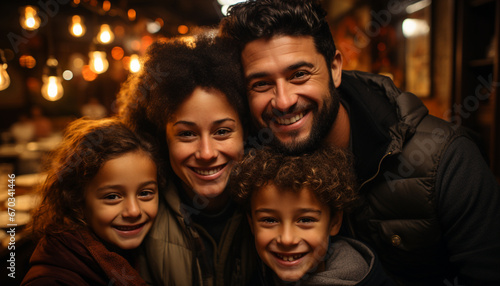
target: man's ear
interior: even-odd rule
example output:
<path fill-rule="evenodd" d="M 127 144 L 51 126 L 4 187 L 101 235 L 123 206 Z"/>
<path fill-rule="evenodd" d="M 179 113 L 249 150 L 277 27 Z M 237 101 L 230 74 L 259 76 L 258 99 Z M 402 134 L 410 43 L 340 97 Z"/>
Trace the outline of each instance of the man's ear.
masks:
<path fill-rule="evenodd" d="M 331 66 L 332 77 L 334 84 L 335 88 L 339 87 L 341 83 L 342 69 L 343 60 L 340 51 L 336 50 Z"/>
<path fill-rule="evenodd" d="M 250 228 L 253 235 L 254 233 L 254 227 L 252 221 L 251 213 L 249 212 L 247 212 L 247 219 L 250 226 Z"/>
<path fill-rule="evenodd" d="M 342 224 L 343 216 L 343 211 L 337 211 L 335 215 L 333 216 L 332 216 L 330 224 L 330 236 L 334 236 L 338 234 L 340 230 Z"/>

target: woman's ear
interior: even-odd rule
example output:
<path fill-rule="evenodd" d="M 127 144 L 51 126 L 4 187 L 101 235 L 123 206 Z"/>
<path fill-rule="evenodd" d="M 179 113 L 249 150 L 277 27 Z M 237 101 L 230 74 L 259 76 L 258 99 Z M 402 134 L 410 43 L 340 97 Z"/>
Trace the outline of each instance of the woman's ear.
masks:
<path fill-rule="evenodd" d="M 330 236 L 334 236 L 338 234 L 340 230 L 342 224 L 343 216 L 343 211 L 337 211 L 335 215 L 332 216 L 330 224 Z"/>
<path fill-rule="evenodd" d="M 340 51 L 336 50 L 331 66 L 332 77 L 334 84 L 335 88 L 339 87 L 341 83 L 342 70 L 343 60 Z"/>
<path fill-rule="evenodd" d="M 247 219 L 250 226 L 250 228 L 253 235 L 254 233 L 254 227 L 252 221 L 252 219 L 250 211 L 248 212 L 247 213 Z"/>

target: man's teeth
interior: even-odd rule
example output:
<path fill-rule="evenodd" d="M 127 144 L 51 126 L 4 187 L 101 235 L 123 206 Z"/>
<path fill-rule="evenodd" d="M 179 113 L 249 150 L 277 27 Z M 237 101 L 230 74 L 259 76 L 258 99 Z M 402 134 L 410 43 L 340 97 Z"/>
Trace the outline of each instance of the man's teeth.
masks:
<path fill-rule="evenodd" d="M 218 172 L 222 169 L 222 167 L 218 167 L 218 168 L 208 170 L 194 169 L 195 172 L 201 175 L 206 175 L 204 176 L 216 174 Z"/>
<path fill-rule="evenodd" d="M 285 261 L 286 261 L 290 262 L 298 259 L 304 256 L 304 254 L 299 254 L 291 256 L 284 256 L 280 254 L 276 253 L 276 256 L 281 259 Z"/>
<path fill-rule="evenodd" d="M 292 124 L 296 122 L 302 118 L 304 117 L 304 113 L 300 113 L 293 117 L 289 118 L 284 118 L 276 117 L 276 121 L 281 125 L 288 125 Z"/>

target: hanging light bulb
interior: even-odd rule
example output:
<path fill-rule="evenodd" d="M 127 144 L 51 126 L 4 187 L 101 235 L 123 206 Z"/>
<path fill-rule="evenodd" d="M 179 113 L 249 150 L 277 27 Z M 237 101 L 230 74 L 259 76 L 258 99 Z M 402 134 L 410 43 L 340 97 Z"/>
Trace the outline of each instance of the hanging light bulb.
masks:
<path fill-rule="evenodd" d="M 135 73 L 139 71 L 141 67 L 139 60 L 139 56 L 136 54 L 134 54 L 130 56 L 130 63 L 129 68 L 132 73 Z"/>
<path fill-rule="evenodd" d="M 22 8 L 21 12 L 20 23 L 23 29 L 30 31 L 37 30 L 40 26 L 41 21 L 38 15 L 37 8 L 29 5 Z"/>
<path fill-rule="evenodd" d="M 106 24 L 102 24 L 104 25 L 101 25 L 100 30 L 97 36 L 97 41 L 102 44 L 106 44 L 111 43 L 114 39 L 114 35 L 110 28 L 110 26 Z"/>
<path fill-rule="evenodd" d="M 86 31 L 86 28 L 84 24 L 83 25 L 83 20 L 80 16 L 76 15 L 75 14 L 72 18 L 72 23 L 69 28 L 70 33 L 74 36 L 76 37 L 80 37 L 84 35 Z"/>
<path fill-rule="evenodd" d="M 42 77 L 43 83 L 41 91 L 42 95 L 46 100 L 50 101 L 54 101 L 59 100 L 63 96 L 64 92 L 61 82 L 61 78 L 58 74 L 58 68 L 57 70 L 58 61 L 54 58 L 50 57 L 47 61 L 46 71 Z"/>
<path fill-rule="evenodd" d="M 106 58 L 106 52 L 102 51 L 93 51 L 89 53 L 90 62 L 89 64 L 90 68 L 94 73 L 99 74 L 104 73 L 108 68 L 109 64 Z"/>
<path fill-rule="evenodd" d="M 10 83 L 10 78 L 6 70 L 8 65 L 7 65 L 3 50 L 0 50 L 0 57 L 2 62 L 0 62 L 0 91 L 1 91 L 9 87 Z"/>

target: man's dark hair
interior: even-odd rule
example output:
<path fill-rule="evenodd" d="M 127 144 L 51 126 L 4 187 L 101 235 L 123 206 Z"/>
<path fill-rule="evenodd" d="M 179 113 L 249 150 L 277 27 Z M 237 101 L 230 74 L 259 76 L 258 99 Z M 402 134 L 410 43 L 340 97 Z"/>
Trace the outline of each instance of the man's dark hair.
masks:
<path fill-rule="evenodd" d="M 321 7 L 319 0 L 249 0 L 249 1 L 236 4 L 230 7 L 228 11 L 228 16 L 222 19 L 220 26 L 220 32 L 222 37 L 230 38 L 239 43 L 241 51 L 246 44 L 254 40 L 262 38 L 271 38 L 275 36 L 312 36 L 315 46 L 319 53 L 323 55 L 329 68 L 333 60 L 336 50 L 332 35 L 325 17 L 327 12 Z"/>
<path fill-rule="evenodd" d="M 277 152 L 269 147 L 258 149 L 252 149 L 244 159 L 234 167 L 228 185 L 230 192 L 236 201 L 248 210 L 252 194 L 268 184 L 273 184 L 278 190 L 297 192 L 305 188 L 313 192 L 319 201 L 329 206 L 332 216 L 339 211 L 350 211 L 357 198 L 357 187 L 352 162 L 352 156 L 349 151 L 336 147 L 324 146 L 310 153 L 294 156 L 287 155 Z"/>

